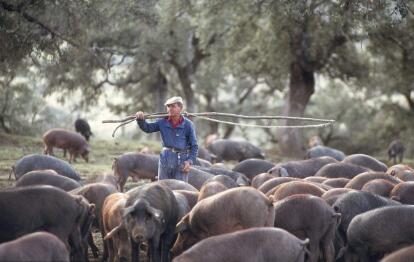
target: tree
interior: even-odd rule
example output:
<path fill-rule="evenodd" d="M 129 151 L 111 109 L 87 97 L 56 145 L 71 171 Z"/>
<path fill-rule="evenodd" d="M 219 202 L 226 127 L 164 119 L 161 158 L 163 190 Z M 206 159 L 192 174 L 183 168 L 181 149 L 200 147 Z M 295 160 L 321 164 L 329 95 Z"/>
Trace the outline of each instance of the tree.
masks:
<path fill-rule="evenodd" d="M 404 20 L 385 24 L 378 26 L 367 26 L 367 30 L 370 37 L 367 50 L 373 57 L 371 64 L 371 74 L 379 91 L 390 96 L 398 93 L 404 97 L 410 110 L 414 113 L 414 99 L 411 97 L 414 90 L 414 55 L 412 51 L 414 48 L 414 14 L 406 17 Z"/>
<path fill-rule="evenodd" d="M 375 17 L 365 18 L 372 12 L 386 14 L 384 4 L 372 4 L 362 1 L 263 1 L 237 3 L 217 1 L 201 1 L 198 7 L 203 19 L 207 20 L 200 34 L 202 38 L 217 32 L 226 31 L 226 36 L 219 44 L 223 47 L 220 54 L 227 66 L 234 66 L 243 72 L 267 79 L 274 83 L 283 84 L 272 88 L 283 89 L 286 83 L 288 90 L 284 108 L 282 114 L 289 116 L 303 116 L 307 105 L 314 91 L 316 74 L 323 74 L 329 77 L 339 77 L 343 79 L 349 79 L 363 77 L 365 71 L 361 59 L 354 60 L 349 58 L 358 58 L 354 42 L 359 37 L 361 25 L 366 22 L 376 22 Z M 285 129 L 277 133 L 279 145 L 284 154 L 294 156 L 302 156 L 302 137 L 299 129 Z M 289 119 L 285 124 L 294 124 Z"/>

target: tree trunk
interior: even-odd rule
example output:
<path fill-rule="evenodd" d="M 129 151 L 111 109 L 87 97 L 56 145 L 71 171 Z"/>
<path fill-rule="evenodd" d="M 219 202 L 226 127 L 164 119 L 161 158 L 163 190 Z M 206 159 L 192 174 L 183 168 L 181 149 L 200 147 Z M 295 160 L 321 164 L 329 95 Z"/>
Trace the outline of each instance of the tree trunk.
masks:
<path fill-rule="evenodd" d="M 167 92 L 167 80 L 163 73 L 162 73 L 160 68 L 159 67 L 156 76 L 156 81 L 153 85 L 154 91 L 155 89 L 156 107 L 156 112 L 165 112 L 166 110 L 164 104 L 166 100 Z"/>
<path fill-rule="evenodd" d="M 1 128 L 6 132 L 4 133 L 10 134 L 11 132 L 10 128 L 8 128 L 5 122 L 5 120 L 3 116 L 0 116 L 0 124 Z"/>
<path fill-rule="evenodd" d="M 211 94 L 204 94 L 204 96 L 207 102 L 206 107 L 206 111 L 208 112 L 212 112 L 216 111 L 212 104 L 212 102 L 213 98 Z M 208 120 L 209 130 L 211 130 L 207 133 L 210 134 L 218 133 L 219 124 L 217 122 L 209 121 Z"/>
<path fill-rule="evenodd" d="M 283 115 L 288 116 L 293 116 L 302 117 L 312 94 L 314 93 L 314 87 L 315 83 L 313 71 L 309 72 L 304 70 L 299 64 L 298 62 L 292 62 L 290 70 L 290 77 L 289 90 L 287 102 L 285 105 Z M 285 156 L 298 158 L 302 158 L 304 154 L 303 138 L 301 129 L 280 129 L 277 133 L 279 144 L 280 152 Z M 281 125 L 300 125 L 300 122 L 291 120 L 281 121 Z"/>
<path fill-rule="evenodd" d="M 414 102 L 412 98 L 411 97 L 411 91 L 408 92 L 404 94 L 404 95 L 406 99 L 408 104 L 411 111 L 414 111 Z"/>
<path fill-rule="evenodd" d="M 187 68 L 177 68 L 177 70 L 180 82 L 182 86 L 185 98 L 185 102 L 184 100 L 186 110 L 189 112 L 195 112 L 194 92 L 191 86 L 191 84 L 190 75 L 186 69 Z"/>
<path fill-rule="evenodd" d="M 223 137 L 225 139 L 229 139 L 235 129 L 235 126 L 234 125 L 230 125 L 226 127 L 224 132 Z"/>
<path fill-rule="evenodd" d="M 9 134 L 11 133 L 11 129 L 6 125 L 6 120 L 5 118 L 6 112 L 9 108 L 9 102 L 12 102 L 10 101 L 11 91 L 12 87 L 9 86 L 10 82 L 14 79 L 14 75 L 5 83 L 0 83 L 1 85 L 5 87 L 5 90 L 4 103 L 0 113 L 0 125 L 3 130 L 7 133 Z"/>

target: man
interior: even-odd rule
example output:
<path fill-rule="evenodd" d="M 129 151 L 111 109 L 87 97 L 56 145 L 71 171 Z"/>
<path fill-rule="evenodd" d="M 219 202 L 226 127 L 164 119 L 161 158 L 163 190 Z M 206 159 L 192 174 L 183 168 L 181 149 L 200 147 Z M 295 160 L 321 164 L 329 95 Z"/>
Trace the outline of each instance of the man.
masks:
<path fill-rule="evenodd" d="M 137 122 L 140 128 L 145 132 L 150 133 L 159 131 L 161 134 L 162 144 L 163 148 L 160 154 L 158 174 L 158 179 L 176 179 L 184 181 L 187 181 L 187 175 L 190 169 L 190 165 L 196 163 L 198 148 L 194 125 L 189 119 L 181 115 L 181 112 L 183 108 L 183 101 L 181 97 L 177 96 L 168 99 L 164 105 L 167 107 L 168 117 L 158 119 L 152 123 L 145 122 L 144 113 L 140 111 L 136 113 Z"/>

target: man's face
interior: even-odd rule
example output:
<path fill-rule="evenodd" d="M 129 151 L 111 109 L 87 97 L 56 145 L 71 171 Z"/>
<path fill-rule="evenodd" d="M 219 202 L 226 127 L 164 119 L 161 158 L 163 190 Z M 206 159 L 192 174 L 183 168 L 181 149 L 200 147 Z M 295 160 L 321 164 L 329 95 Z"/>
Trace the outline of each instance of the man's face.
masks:
<path fill-rule="evenodd" d="M 180 115 L 182 108 L 182 106 L 178 103 L 172 103 L 174 104 L 167 105 L 167 111 L 170 116 L 176 116 Z"/>

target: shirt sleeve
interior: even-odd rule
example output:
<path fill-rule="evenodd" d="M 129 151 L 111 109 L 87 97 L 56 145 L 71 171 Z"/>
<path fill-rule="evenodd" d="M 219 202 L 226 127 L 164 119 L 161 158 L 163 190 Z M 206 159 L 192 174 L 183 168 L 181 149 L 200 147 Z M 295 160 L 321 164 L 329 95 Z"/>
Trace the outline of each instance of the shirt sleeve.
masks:
<path fill-rule="evenodd" d="M 138 120 L 137 118 L 137 123 L 141 130 L 142 130 L 147 133 L 150 133 L 160 131 L 159 120 L 156 121 L 152 123 L 149 123 L 145 120 Z"/>
<path fill-rule="evenodd" d="M 195 164 L 196 163 L 196 159 L 198 152 L 198 148 L 197 139 L 193 122 L 189 121 L 188 141 L 189 147 L 190 145 L 189 159 L 191 164 Z"/>

